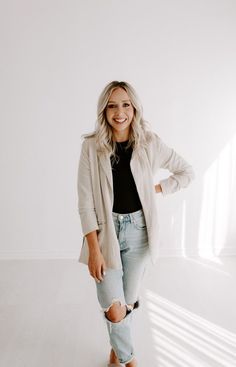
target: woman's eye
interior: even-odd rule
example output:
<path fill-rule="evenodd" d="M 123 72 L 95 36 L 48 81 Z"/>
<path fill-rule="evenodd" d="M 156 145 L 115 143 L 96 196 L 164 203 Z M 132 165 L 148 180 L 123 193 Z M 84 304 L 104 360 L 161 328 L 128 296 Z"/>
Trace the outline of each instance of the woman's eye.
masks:
<path fill-rule="evenodd" d="M 113 104 L 110 104 L 106 107 L 110 108 L 114 108 L 117 106 Z M 124 107 L 128 107 L 131 105 L 128 103 L 124 103 L 123 107 L 124 105 Z"/>

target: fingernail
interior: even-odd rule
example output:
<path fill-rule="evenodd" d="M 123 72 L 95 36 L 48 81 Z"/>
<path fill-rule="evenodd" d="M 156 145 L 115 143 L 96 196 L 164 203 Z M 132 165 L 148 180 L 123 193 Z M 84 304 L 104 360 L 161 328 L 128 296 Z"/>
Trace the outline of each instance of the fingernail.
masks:
<path fill-rule="evenodd" d="M 103 275 L 106 275 L 106 272 L 104 270 Z"/>

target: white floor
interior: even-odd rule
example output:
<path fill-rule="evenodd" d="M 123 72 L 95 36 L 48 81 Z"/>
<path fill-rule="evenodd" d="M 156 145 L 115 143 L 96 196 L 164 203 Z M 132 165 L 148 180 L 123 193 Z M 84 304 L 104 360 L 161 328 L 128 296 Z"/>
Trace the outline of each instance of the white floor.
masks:
<path fill-rule="evenodd" d="M 0 367 L 105 367 L 110 349 L 106 329 L 96 296 L 95 285 L 85 266 L 74 260 L 0 260 Z M 162 258 L 155 267 L 151 266 L 146 273 L 143 283 L 141 295 L 141 306 L 134 316 L 133 335 L 139 367 L 236 367 L 236 258 L 225 257 L 210 260 L 177 258 Z"/>

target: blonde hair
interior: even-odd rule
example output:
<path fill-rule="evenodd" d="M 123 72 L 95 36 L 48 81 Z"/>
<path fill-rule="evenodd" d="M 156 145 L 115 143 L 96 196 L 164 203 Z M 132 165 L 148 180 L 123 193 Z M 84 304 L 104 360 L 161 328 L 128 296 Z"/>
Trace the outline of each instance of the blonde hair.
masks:
<path fill-rule="evenodd" d="M 84 134 L 83 137 L 87 138 L 91 137 L 95 137 L 96 145 L 98 151 L 104 153 L 109 152 L 112 156 L 116 158 L 115 151 L 115 143 L 112 138 L 113 136 L 112 129 L 106 118 L 106 109 L 109 98 L 113 91 L 118 88 L 123 88 L 126 92 L 130 99 L 134 109 L 134 116 L 130 126 L 130 130 L 127 148 L 131 146 L 135 149 L 146 146 L 148 142 L 148 136 L 147 132 L 150 130 L 148 122 L 143 119 L 143 111 L 141 103 L 137 94 L 133 87 L 127 82 L 123 81 L 113 81 L 108 84 L 104 88 L 99 97 L 97 107 L 97 117 L 95 131 L 89 134 Z"/>

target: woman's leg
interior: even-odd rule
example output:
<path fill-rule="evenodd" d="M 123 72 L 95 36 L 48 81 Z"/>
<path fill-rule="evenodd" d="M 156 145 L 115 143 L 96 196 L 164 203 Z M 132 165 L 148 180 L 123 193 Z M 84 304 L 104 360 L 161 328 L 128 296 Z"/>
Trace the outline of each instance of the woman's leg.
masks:
<path fill-rule="evenodd" d="M 106 323 L 111 345 L 117 356 L 120 362 L 126 364 L 132 359 L 134 354 L 133 347 L 130 324 L 132 319 L 132 312 L 128 312 L 128 308 L 125 300 L 123 288 L 123 270 L 110 269 L 108 268 L 102 282 L 96 283 L 98 300 L 101 306 Z"/>
<path fill-rule="evenodd" d="M 137 300 L 139 303 L 139 297 L 140 289 L 145 272 L 149 264 L 150 258 L 148 239 L 146 224 L 144 215 L 142 211 L 137 211 L 139 212 L 131 213 L 131 222 L 126 228 L 125 237 L 125 241 L 121 245 L 122 250 L 121 252 L 121 256 L 123 267 L 123 285 L 124 293 L 127 304 L 134 304 Z"/>
<path fill-rule="evenodd" d="M 131 214 L 126 214 L 120 215 L 113 212 L 113 217 L 117 235 L 120 245 L 123 268 L 119 270 L 113 269 L 107 269 L 104 279 L 101 283 L 96 283 L 98 299 L 104 313 L 110 339 L 110 343 L 121 363 L 128 364 L 134 358 L 134 351 L 131 332 L 131 327 L 133 315 L 133 309 L 138 307 L 138 299 L 140 286 L 149 256 L 146 226 L 142 210 Z"/>
<path fill-rule="evenodd" d="M 130 221 L 127 222 L 125 226 L 124 236 L 121 232 L 119 240 L 121 251 L 121 257 L 123 268 L 123 286 L 125 298 L 128 305 L 132 308 L 133 304 L 137 309 L 140 305 L 140 299 L 139 297 L 140 289 L 144 275 L 150 260 L 150 256 L 146 224 L 144 215 L 142 210 L 130 214 Z M 134 359 L 132 364 L 126 364 L 126 367 L 136 366 L 135 359 Z M 122 222 L 125 218 L 121 219 Z"/>

